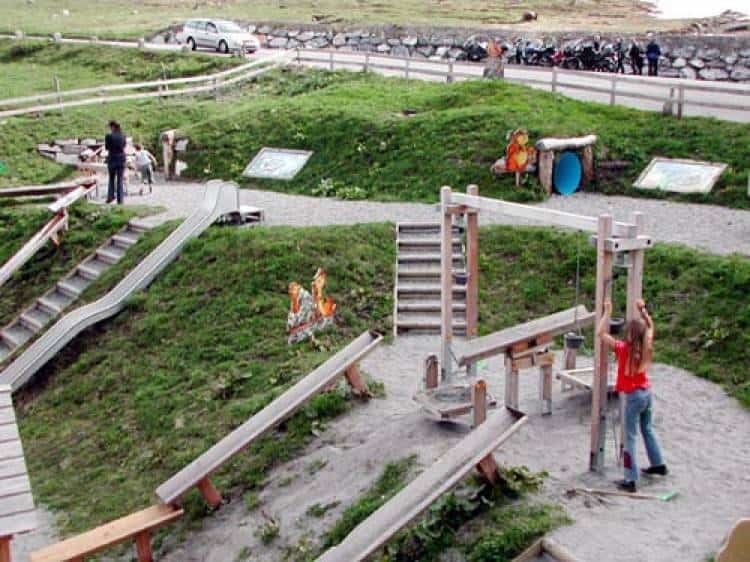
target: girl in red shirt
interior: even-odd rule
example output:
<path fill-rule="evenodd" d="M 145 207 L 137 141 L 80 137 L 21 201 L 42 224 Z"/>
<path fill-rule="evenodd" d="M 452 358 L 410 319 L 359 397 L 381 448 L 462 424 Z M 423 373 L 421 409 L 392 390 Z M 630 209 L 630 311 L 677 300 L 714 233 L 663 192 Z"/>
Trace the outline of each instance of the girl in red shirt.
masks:
<path fill-rule="evenodd" d="M 615 390 L 625 394 L 626 400 L 624 425 L 625 429 L 624 457 L 623 459 L 625 478 L 617 483 L 618 487 L 626 491 L 635 492 L 639 474 L 636 459 L 636 442 L 639 425 L 645 444 L 647 453 L 651 466 L 641 472 L 650 475 L 665 475 L 669 472 L 663 461 L 658 441 L 652 426 L 652 398 L 648 373 L 653 357 L 654 325 L 643 300 L 638 300 L 637 307 L 641 317 L 627 322 L 625 340 L 617 340 L 609 334 L 609 326 L 612 310 L 612 301 L 605 301 L 605 311 L 597 330 L 597 334 L 609 347 L 613 348 L 618 361 L 618 370 Z"/>

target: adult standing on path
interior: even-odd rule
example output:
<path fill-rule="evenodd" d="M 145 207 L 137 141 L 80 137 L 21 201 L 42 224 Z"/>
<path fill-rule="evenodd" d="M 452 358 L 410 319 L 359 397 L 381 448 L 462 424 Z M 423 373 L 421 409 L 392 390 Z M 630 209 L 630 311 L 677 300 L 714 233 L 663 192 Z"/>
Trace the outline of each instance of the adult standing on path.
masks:
<path fill-rule="evenodd" d="M 629 53 L 631 62 L 632 73 L 635 75 L 643 75 L 643 57 L 641 47 L 637 40 L 633 39 Z"/>
<path fill-rule="evenodd" d="M 119 123 L 113 120 L 109 122 L 110 132 L 105 138 L 105 148 L 107 152 L 108 181 L 108 192 L 107 203 L 113 202 L 116 196 L 117 204 L 123 204 L 123 179 L 126 160 L 125 150 L 126 144 L 126 138 L 122 131 Z"/>
<path fill-rule="evenodd" d="M 650 39 L 646 49 L 646 57 L 648 61 L 648 76 L 658 76 L 658 65 L 661 54 L 661 49 L 659 44 L 658 44 L 654 35 L 650 33 L 649 38 Z"/>

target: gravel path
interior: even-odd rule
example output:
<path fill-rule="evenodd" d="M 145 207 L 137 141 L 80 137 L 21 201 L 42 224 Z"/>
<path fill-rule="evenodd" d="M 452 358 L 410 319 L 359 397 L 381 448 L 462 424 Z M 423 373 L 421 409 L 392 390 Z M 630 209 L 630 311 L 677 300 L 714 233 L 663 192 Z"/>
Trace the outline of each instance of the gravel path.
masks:
<path fill-rule="evenodd" d="M 682 244 L 720 255 L 735 253 L 750 256 L 750 212 L 709 205 L 690 204 L 648 199 L 581 193 L 571 197 L 553 197 L 538 206 L 593 216 L 607 212 L 613 214 L 616 220 L 627 221 L 634 210 L 646 213 L 647 230 L 656 240 Z M 414 203 L 384 203 L 365 201 L 349 201 L 284 194 L 278 192 L 244 189 L 240 192 L 241 204 L 264 208 L 268 225 L 315 226 L 369 222 L 426 221 L 437 221 L 439 217 L 437 205 Z M 168 211 L 148 220 L 155 222 L 170 218 L 186 217 L 201 201 L 204 189 L 202 184 L 176 182 L 155 184 L 153 194 L 135 195 L 126 199 L 126 204 L 162 206 Z M 527 224 L 531 223 L 494 213 L 483 212 L 481 218 L 482 224 Z"/>

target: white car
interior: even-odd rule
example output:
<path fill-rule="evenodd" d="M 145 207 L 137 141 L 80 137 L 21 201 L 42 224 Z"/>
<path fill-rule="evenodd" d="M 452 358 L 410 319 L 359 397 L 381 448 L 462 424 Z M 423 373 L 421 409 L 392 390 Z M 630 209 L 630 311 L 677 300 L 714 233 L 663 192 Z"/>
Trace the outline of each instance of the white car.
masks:
<path fill-rule="evenodd" d="M 184 25 L 182 31 L 177 34 L 177 39 L 179 43 L 187 45 L 193 50 L 200 48 L 210 48 L 223 53 L 235 51 L 250 53 L 257 51 L 260 47 L 260 43 L 257 38 L 234 22 L 223 20 L 196 19 L 187 21 Z"/>

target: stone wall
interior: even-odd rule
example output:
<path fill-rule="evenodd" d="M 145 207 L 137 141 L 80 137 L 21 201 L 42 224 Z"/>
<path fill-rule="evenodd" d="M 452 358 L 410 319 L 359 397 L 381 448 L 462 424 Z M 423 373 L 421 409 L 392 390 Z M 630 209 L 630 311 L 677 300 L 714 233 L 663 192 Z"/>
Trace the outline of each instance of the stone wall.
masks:
<path fill-rule="evenodd" d="M 569 33 L 544 34 L 540 33 L 484 29 L 380 25 L 348 27 L 314 24 L 308 25 L 241 22 L 260 38 L 264 47 L 283 49 L 307 48 L 370 52 L 396 56 L 409 56 L 434 60 L 466 60 L 467 48 L 473 41 L 490 37 L 513 44 L 517 38 L 552 41 L 559 45 L 585 37 L 581 34 Z M 750 82 L 750 35 L 690 35 L 685 33 L 659 36 L 663 54 L 660 71 L 663 76 L 718 81 Z M 619 37 L 602 33 L 603 42 L 613 42 Z M 628 44 L 633 36 L 621 36 Z M 640 42 L 645 43 L 645 37 L 637 37 Z"/>

